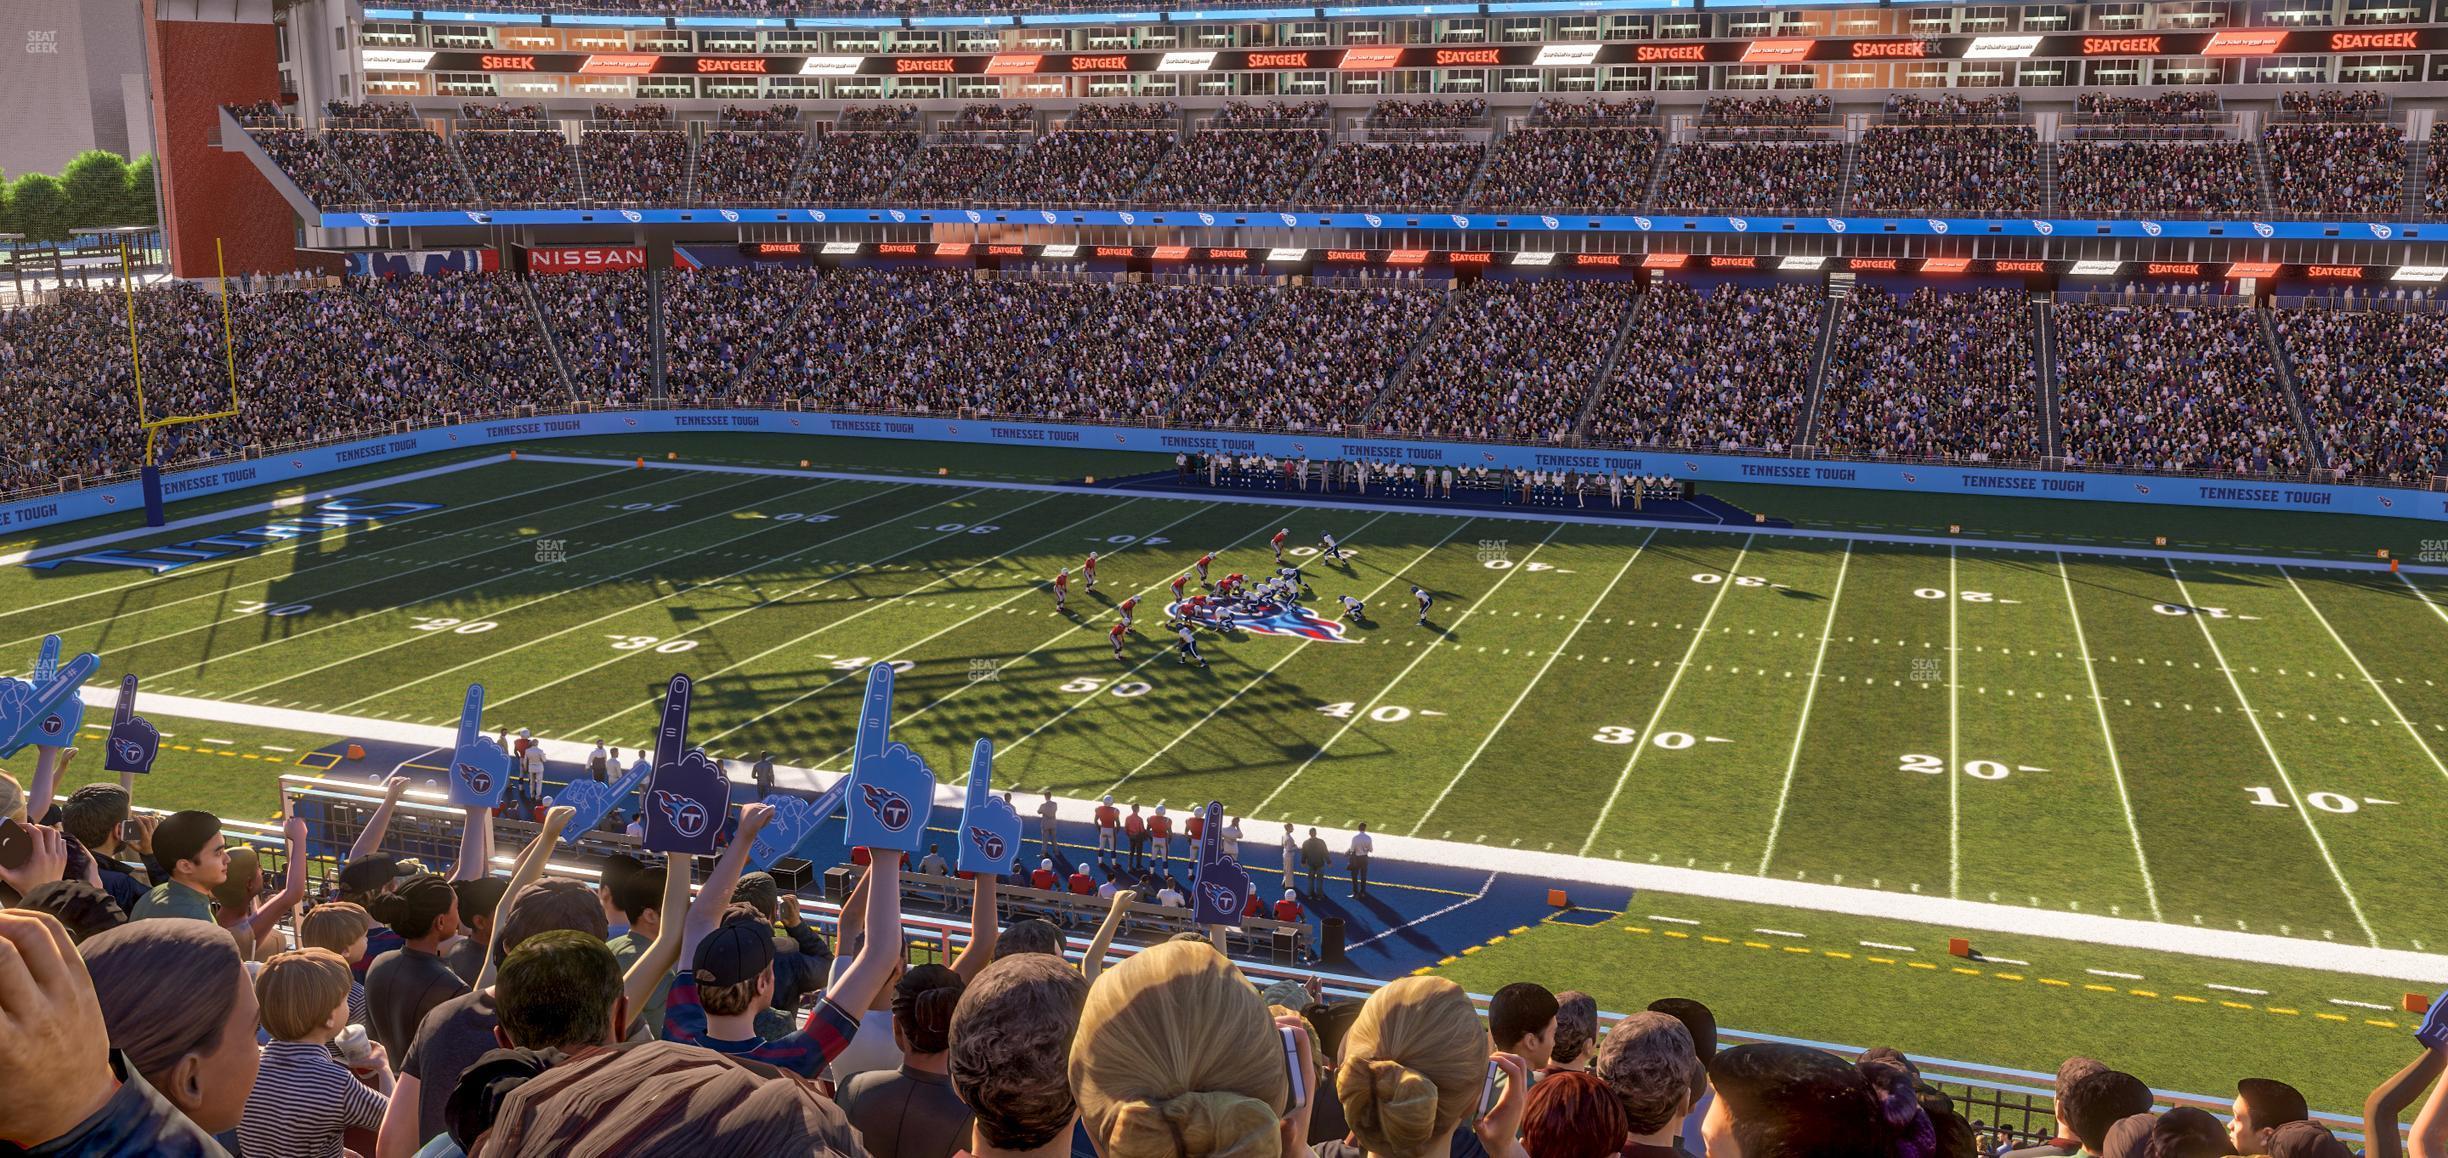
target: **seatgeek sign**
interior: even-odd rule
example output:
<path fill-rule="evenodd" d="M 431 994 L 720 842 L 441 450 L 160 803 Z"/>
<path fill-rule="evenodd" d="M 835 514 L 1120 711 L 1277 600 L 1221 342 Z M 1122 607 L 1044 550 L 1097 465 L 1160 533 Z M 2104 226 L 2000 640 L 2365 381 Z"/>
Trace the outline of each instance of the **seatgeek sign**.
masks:
<path fill-rule="evenodd" d="M 1127 451 L 1386 461 L 1422 467 L 1474 467 L 1617 472 L 1665 476 L 1702 483 L 1767 483 L 1942 494 L 1973 494 L 2259 510 L 2296 510 L 2448 521 L 2448 494 L 2384 487 L 1864 462 L 1830 462 L 1687 452 L 1626 451 L 1379 439 L 750 410 L 679 410 L 596 413 L 470 423 L 200 470 L 165 472 L 162 486 L 169 501 L 283 483 L 380 461 L 449 450 L 594 435 L 727 430 L 757 433 L 889 438 L 948 443 L 1090 448 Z M 0 505 L 0 532 L 49 527 L 143 508 L 140 484 L 128 482 Z M 326 505 L 318 513 L 396 517 L 413 511 Z"/>
<path fill-rule="evenodd" d="M 1452 214 L 1412 210 L 1373 212 L 1287 212 L 1224 208 L 1197 210 L 1055 210 L 834 207 L 777 209 L 450 210 L 320 214 L 321 227 L 335 229 L 423 226 L 629 224 L 815 224 L 1100 226 L 1267 230 L 1298 229 L 1504 232 L 1516 234 L 1595 233 L 1658 235 L 1857 236 L 2280 240 L 2406 243 L 2448 240 L 2448 224 L 2409 222 L 1977 218 L 1777 217 L 1507 213 Z"/>

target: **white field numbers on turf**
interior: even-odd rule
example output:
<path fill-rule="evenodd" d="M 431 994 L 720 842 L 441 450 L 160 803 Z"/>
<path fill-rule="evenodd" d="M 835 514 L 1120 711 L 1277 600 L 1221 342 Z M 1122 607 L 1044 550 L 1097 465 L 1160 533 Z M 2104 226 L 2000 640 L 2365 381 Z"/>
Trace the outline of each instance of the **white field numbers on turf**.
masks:
<path fill-rule="evenodd" d="M 1666 750 L 1677 751 L 1691 748 L 1703 740 L 1710 743 L 1731 743 L 1730 739 L 1716 736 L 1697 737 L 1692 734 L 1676 731 L 1661 731 L 1650 738 L 1651 745 Z M 1594 742 L 1612 745 L 1628 745 L 1638 743 L 1640 738 L 1638 730 L 1629 726 L 1607 725 L 1598 728 L 1591 738 Z"/>
<path fill-rule="evenodd" d="M 621 504 L 605 504 L 606 508 L 629 512 L 650 513 L 663 513 L 679 511 L 680 507 L 679 503 L 665 502 L 641 502 Z"/>
<path fill-rule="evenodd" d="M 1312 546 L 1286 548 L 1285 553 L 1288 557 L 1308 558 L 1321 554 L 1321 548 Z M 1338 555 L 1344 558 L 1355 558 L 1361 551 L 1357 548 L 1338 545 Z"/>
<path fill-rule="evenodd" d="M 1973 779 L 1991 781 L 2004 780 L 2013 772 L 2045 772 L 2046 768 L 2027 765 L 2009 765 L 2000 761 L 1985 759 L 1975 759 L 1962 762 L 1962 772 Z M 1944 775 L 1946 761 L 1939 756 L 1926 754 L 1905 754 L 1899 757 L 1899 771 L 1933 775 Z"/>
<path fill-rule="evenodd" d="M 273 617 L 288 617 L 308 613 L 314 608 L 310 603 L 294 603 L 273 605 L 260 601 L 242 601 L 234 607 L 234 613 L 240 615 L 263 615 Z"/>
<path fill-rule="evenodd" d="M 1366 719 L 1381 723 L 1397 723 L 1410 719 L 1416 714 L 1442 714 L 1438 713 L 1415 713 L 1411 707 L 1387 704 L 1378 706 L 1367 712 Z M 1320 714 L 1333 718 L 1346 719 L 1353 717 L 1359 706 L 1356 701 L 1346 701 L 1323 705 L 1316 709 Z"/>
<path fill-rule="evenodd" d="M 680 654 L 695 650 L 699 641 L 692 639 L 668 639 L 647 635 L 608 634 L 607 638 L 612 640 L 611 649 L 618 651 L 644 651 L 650 649 L 659 654 Z"/>
<path fill-rule="evenodd" d="M 409 630 L 424 632 L 448 632 L 461 635 L 481 634 L 496 629 L 499 625 L 497 621 L 487 620 L 465 620 L 454 617 L 437 617 L 415 616 Z"/>
<path fill-rule="evenodd" d="M 831 513 L 779 512 L 769 515 L 758 516 L 778 521 L 831 522 L 839 517 Z"/>
<path fill-rule="evenodd" d="M 1105 679 L 1097 677 L 1078 677 L 1061 684 L 1058 690 L 1068 693 L 1091 693 L 1105 689 L 1112 695 L 1122 698 L 1133 698 L 1147 694 L 1153 690 L 1152 684 L 1136 680 L 1126 680 L 1113 683 L 1109 690 Z"/>
<path fill-rule="evenodd" d="M 2318 791 L 2305 795 L 2306 803 L 2322 811 L 2340 815 L 2357 813 L 2366 804 L 2378 806 L 2393 805 L 2395 801 L 2366 797 L 2359 800 L 2336 792 Z M 2244 788 L 2251 798 L 2251 804 L 2282 809 L 2292 807 L 2288 802 L 2279 798 L 2275 790 L 2265 785 Z"/>
<path fill-rule="evenodd" d="M 1736 574 L 1733 578 L 1733 585 L 1738 587 L 1759 588 L 1770 586 L 1769 581 L 1761 577 Z M 1723 573 L 1703 572 L 1694 574 L 1691 578 L 1693 582 L 1704 585 L 1715 585 L 1725 581 L 1727 577 Z"/>
<path fill-rule="evenodd" d="M 1116 534 L 1102 537 L 1091 536 L 1088 541 L 1117 545 L 1126 545 L 1137 544 L 1153 546 L 1170 544 L 1171 540 L 1162 536 L 1152 535 L 1144 538 L 1128 534 Z"/>
<path fill-rule="evenodd" d="M 920 525 L 918 529 L 945 534 L 958 533 L 981 534 L 990 534 L 1001 530 L 998 524 L 984 524 L 943 523 L 932 525 Z"/>
<path fill-rule="evenodd" d="M 2022 601 L 2010 599 L 2001 599 L 1991 592 L 1971 590 L 1966 590 L 1959 593 L 1963 602 L 1980 603 L 2016 604 Z M 1943 600 L 1948 598 L 1948 592 L 1942 589 L 1925 587 L 1915 589 L 1913 593 L 1916 597 L 1931 600 Z"/>
<path fill-rule="evenodd" d="M 1487 569 L 1498 570 L 1512 569 L 1516 564 L 1512 560 L 1500 558 L 1493 558 L 1482 561 L 1482 566 Z M 1521 564 L 1521 569 L 1528 572 L 1547 572 L 1555 569 L 1551 564 L 1535 561 Z"/>

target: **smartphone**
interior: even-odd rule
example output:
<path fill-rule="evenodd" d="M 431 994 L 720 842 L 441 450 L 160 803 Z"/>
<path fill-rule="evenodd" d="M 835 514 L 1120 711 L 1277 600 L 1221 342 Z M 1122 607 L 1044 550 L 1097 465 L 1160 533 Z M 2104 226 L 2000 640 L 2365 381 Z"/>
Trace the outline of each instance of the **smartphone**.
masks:
<path fill-rule="evenodd" d="M 1301 1061 L 1301 1037 L 1307 1032 L 1298 1028 L 1279 1026 L 1278 1030 L 1285 1061 L 1289 1083 L 1289 1097 L 1286 1109 L 1287 1114 L 1308 1106 L 1312 1075 Z"/>
<path fill-rule="evenodd" d="M 12 870 L 22 867 L 32 856 L 32 837 L 23 825 L 11 818 L 0 817 L 0 867 Z"/>
<path fill-rule="evenodd" d="M 1487 1066 L 1478 1116 L 1483 1118 L 1493 1111 L 1505 1096 L 1510 1079 L 1501 1066 L 1491 1059 Z"/>

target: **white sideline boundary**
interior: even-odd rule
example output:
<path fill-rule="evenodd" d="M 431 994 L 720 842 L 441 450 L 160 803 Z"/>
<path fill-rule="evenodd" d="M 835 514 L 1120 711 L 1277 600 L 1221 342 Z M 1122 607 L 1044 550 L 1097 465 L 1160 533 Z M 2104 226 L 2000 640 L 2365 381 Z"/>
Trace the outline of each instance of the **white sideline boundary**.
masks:
<path fill-rule="evenodd" d="M 958 476 L 915 476 L 646 460 L 643 469 L 824 478 L 848 481 L 968 487 L 981 490 L 1048 491 L 1078 495 L 1286 507 L 1326 508 L 1361 512 L 1612 527 L 1634 527 L 1838 542 L 1850 541 L 2133 559 L 2375 572 L 2390 572 L 2387 562 L 2218 553 L 2046 542 L 1767 527 L 1760 525 L 1724 525 L 1630 518 L 1599 518 L 1536 510 L 1354 502 L 1325 498 L 1268 497 L 1219 489 L 1209 493 L 1126 490 L 1067 484 L 964 479 Z M 582 456 L 521 453 L 519 460 L 636 469 L 635 461 Z M 2402 564 L 2398 573 L 2448 576 L 2448 565 Z"/>
<path fill-rule="evenodd" d="M 392 486 L 507 462 L 513 457 L 507 454 L 479 456 L 430 468 L 320 489 L 166 521 L 163 527 L 140 527 L 1 555 L 0 566 L 10 566 L 62 554 L 78 553 L 95 547 L 290 508 L 387 486 Z"/>
<path fill-rule="evenodd" d="M 1753 876 L 1373 833 L 1379 857 L 1486 871 L 1797 908 L 1846 915 L 1910 921 L 1972 932 L 1993 932 L 2139 950 L 2180 953 L 2242 962 L 2367 975 L 2436 985 L 2448 984 L 2448 956 L 2196 927 Z M 455 743 L 455 728 L 144 692 L 143 707 L 164 716 L 438 747 Z M 777 765 L 778 782 L 819 792 L 840 776 Z M 1093 823 L 1095 801 L 1056 798 L 1061 819 Z M 82 690 L 89 710 L 116 707 L 117 685 L 96 683 Z M 956 774 L 943 776 L 936 793 L 936 809 L 960 809 L 965 791 L 951 783 Z M 577 753 L 586 750 L 582 741 L 539 737 Z M 1330 845 L 1348 841 L 1349 832 L 1319 828 Z M 958 768 L 958 753 L 938 753 L 939 768 Z"/>

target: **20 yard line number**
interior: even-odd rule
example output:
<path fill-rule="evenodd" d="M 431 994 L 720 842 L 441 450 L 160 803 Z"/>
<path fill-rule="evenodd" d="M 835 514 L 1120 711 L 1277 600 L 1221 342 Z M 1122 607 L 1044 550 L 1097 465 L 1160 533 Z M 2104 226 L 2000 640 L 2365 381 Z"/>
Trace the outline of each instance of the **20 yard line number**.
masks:
<path fill-rule="evenodd" d="M 1962 762 L 1961 771 L 1965 775 L 1978 780 L 1997 781 L 2006 779 L 2014 772 L 2046 772 L 2046 768 L 2021 764 L 2010 765 L 2004 762 L 1990 759 L 1974 759 Z M 1926 754 L 1905 754 L 1899 757 L 1899 771 L 1930 775 L 1944 775 L 1947 763 L 1939 756 Z"/>

